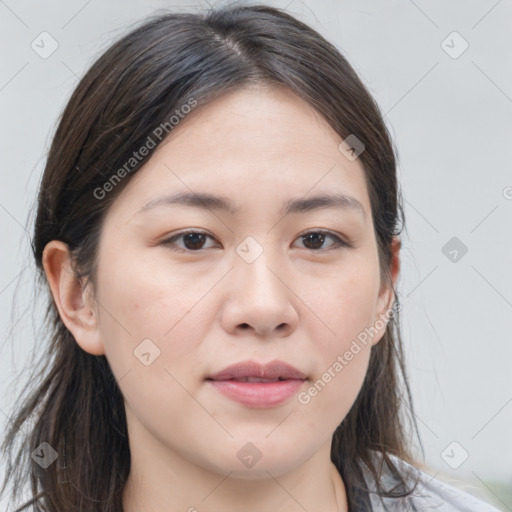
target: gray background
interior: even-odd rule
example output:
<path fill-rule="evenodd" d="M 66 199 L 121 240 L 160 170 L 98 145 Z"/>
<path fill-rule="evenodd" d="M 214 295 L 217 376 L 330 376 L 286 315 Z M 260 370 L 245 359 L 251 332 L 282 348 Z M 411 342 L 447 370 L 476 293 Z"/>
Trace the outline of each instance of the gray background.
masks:
<path fill-rule="evenodd" d="M 318 30 L 344 53 L 380 104 L 398 149 L 400 178 L 404 197 L 407 231 L 403 233 L 402 267 L 399 288 L 403 305 L 402 325 L 415 407 L 427 463 L 441 476 L 506 510 L 512 510 L 512 240 L 512 1 L 340 0 L 292 1 L 265 2 L 286 9 Z M 31 356 L 41 354 L 39 311 L 33 304 L 34 269 L 29 244 L 37 188 L 57 119 L 77 81 L 106 45 L 127 31 L 130 25 L 156 9 L 206 6 L 207 2 L 62 0 L 39 2 L 0 0 L 0 106 L 2 119 L 0 143 L 0 331 L 2 335 L 0 370 L 0 426 L 4 429 L 14 405 L 13 392 L 30 377 L 30 368 L 20 380 L 20 373 Z M 42 46 L 40 33 L 47 31 L 59 46 L 49 58 L 42 58 L 30 45 Z"/>

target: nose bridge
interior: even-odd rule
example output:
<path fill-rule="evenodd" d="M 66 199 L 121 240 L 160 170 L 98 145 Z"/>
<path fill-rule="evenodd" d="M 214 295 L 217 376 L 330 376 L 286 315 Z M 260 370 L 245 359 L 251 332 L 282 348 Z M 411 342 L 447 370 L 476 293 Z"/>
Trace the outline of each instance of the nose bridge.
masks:
<path fill-rule="evenodd" d="M 282 288 L 286 288 L 283 283 L 284 277 L 278 278 L 279 274 L 283 272 L 284 268 L 280 261 L 281 256 L 278 249 L 271 245 L 272 236 L 268 236 L 263 240 L 258 241 L 253 236 L 248 236 L 236 247 L 237 257 L 235 269 L 237 275 L 236 284 L 237 288 L 240 286 L 244 287 L 246 292 L 249 291 L 253 294 L 258 294 L 262 293 L 266 300 L 273 298 L 282 299 L 286 293 Z M 256 296 L 252 299 L 260 300 Z"/>

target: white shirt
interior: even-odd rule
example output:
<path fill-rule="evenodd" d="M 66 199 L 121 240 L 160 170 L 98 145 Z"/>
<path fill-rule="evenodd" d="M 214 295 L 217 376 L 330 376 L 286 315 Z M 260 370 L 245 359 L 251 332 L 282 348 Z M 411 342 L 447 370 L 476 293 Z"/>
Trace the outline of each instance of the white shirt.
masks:
<path fill-rule="evenodd" d="M 401 470 L 402 475 L 405 471 L 413 473 L 407 479 L 408 489 L 412 487 L 419 476 L 419 481 L 413 493 L 403 498 L 381 498 L 376 494 L 369 492 L 363 493 L 358 497 L 356 506 L 349 512 L 421 512 L 425 511 L 446 512 L 502 512 L 493 506 L 456 487 L 441 481 L 414 467 L 391 454 L 390 457 Z M 383 489 L 390 489 L 399 482 L 385 465 L 385 470 L 380 481 Z M 363 470 L 367 486 L 370 491 L 376 491 L 375 483 L 368 469 L 364 465 Z"/>

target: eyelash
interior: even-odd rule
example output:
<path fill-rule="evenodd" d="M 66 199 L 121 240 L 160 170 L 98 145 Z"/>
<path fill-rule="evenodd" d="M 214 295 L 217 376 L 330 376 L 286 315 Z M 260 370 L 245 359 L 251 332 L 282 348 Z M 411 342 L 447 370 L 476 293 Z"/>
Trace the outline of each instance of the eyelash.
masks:
<path fill-rule="evenodd" d="M 338 236 L 332 232 L 324 230 L 313 230 L 300 234 L 297 238 L 305 237 L 310 234 L 322 234 L 334 240 L 335 243 L 330 247 L 326 249 L 305 249 L 314 252 L 322 252 L 344 248 L 352 247 L 351 244 L 343 240 Z M 161 244 L 168 247 L 171 250 L 177 252 L 199 253 L 204 251 L 204 249 L 193 250 L 189 249 L 174 248 L 170 247 L 175 243 L 175 240 L 179 239 L 188 234 L 200 234 L 213 239 L 213 237 L 207 233 L 202 231 L 191 230 L 179 233 L 163 241 Z"/>

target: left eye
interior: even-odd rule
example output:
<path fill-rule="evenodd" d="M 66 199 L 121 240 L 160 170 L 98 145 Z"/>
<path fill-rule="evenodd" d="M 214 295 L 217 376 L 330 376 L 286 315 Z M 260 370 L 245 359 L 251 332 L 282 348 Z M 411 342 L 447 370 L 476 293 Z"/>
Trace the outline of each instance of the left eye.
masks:
<path fill-rule="evenodd" d="M 202 247 L 206 238 L 214 239 L 212 236 L 200 231 L 187 231 L 175 235 L 168 239 L 163 241 L 162 245 L 168 246 L 171 250 L 178 251 L 182 251 L 197 252 L 205 247 Z M 350 247 L 350 244 L 344 241 L 339 237 L 333 233 L 326 231 L 311 231 L 300 235 L 297 239 L 302 239 L 305 243 L 311 246 L 305 248 L 315 252 L 319 252 L 318 250 L 324 243 L 327 237 L 334 241 L 328 248 Z M 181 239 L 182 239 L 186 247 L 173 248 L 176 244 L 175 242 Z"/>
<path fill-rule="evenodd" d="M 330 248 L 334 247 L 337 248 L 344 247 L 348 247 L 349 244 L 333 233 L 325 231 L 312 231 L 301 235 L 298 237 L 308 242 L 306 243 L 311 243 L 316 246 L 318 243 L 322 246 L 326 238 L 329 238 L 335 242 L 329 246 Z M 305 248 L 311 249 L 311 247 L 307 247 Z"/>

